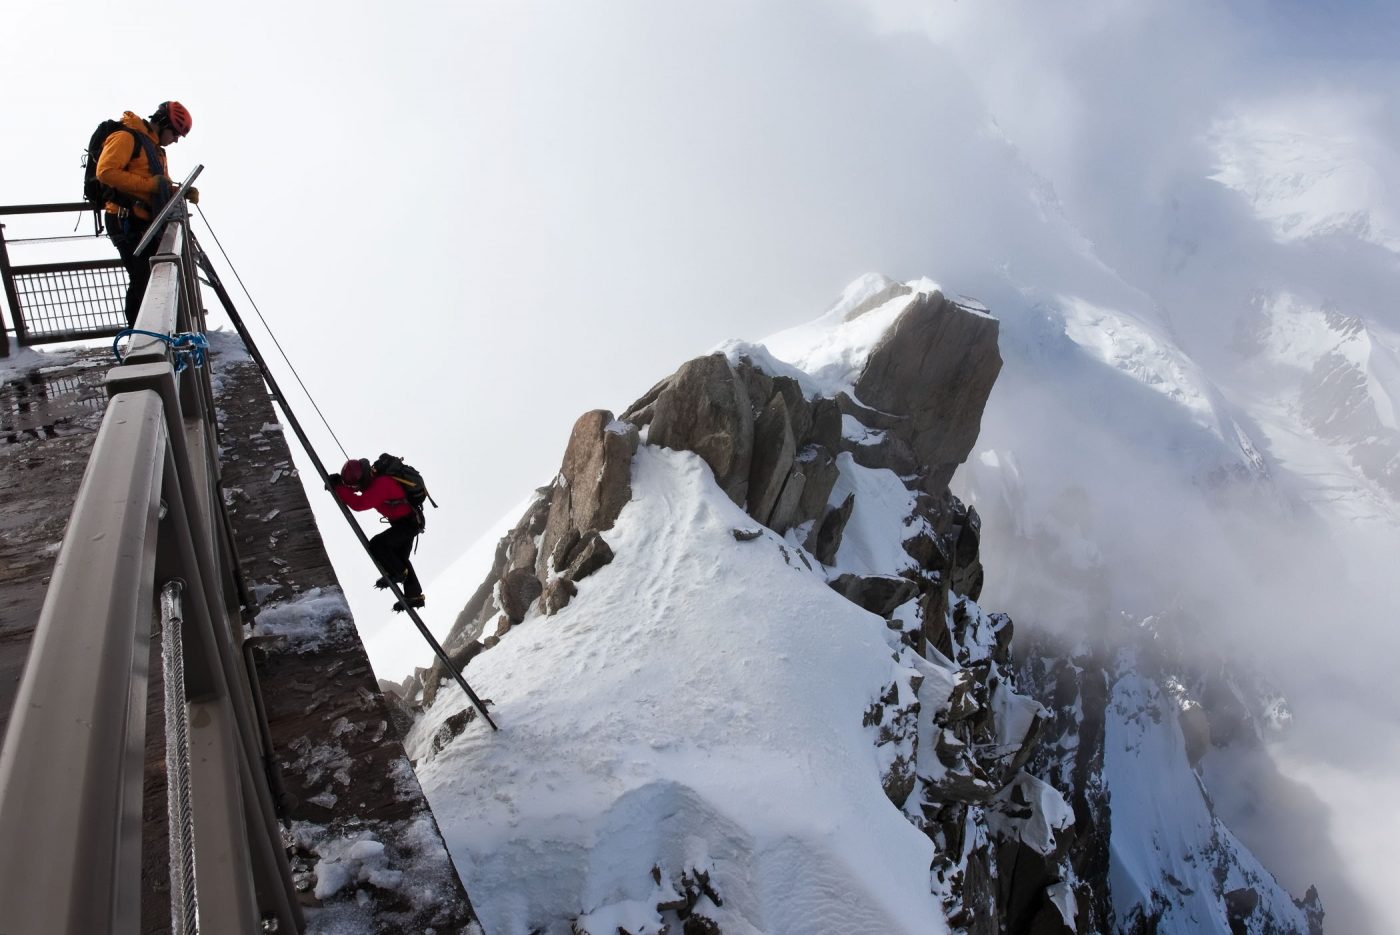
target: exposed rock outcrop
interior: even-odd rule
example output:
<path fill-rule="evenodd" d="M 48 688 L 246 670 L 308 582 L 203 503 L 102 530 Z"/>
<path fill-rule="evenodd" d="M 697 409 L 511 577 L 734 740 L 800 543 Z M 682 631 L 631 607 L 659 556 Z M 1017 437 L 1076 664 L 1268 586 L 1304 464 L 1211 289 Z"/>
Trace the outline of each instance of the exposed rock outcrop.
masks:
<path fill-rule="evenodd" d="M 907 416 L 907 421 L 891 426 L 890 431 L 907 442 L 922 473 L 921 487 L 932 494 L 947 488 L 958 465 L 966 459 L 977 439 L 983 410 L 1002 363 L 997 345 L 998 323 L 994 318 L 953 303 L 938 292 L 920 294 L 878 343 L 855 385 L 856 396 L 868 407 Z"/>
<path fill-rule="evenodd" d="M 615 420 L 610 412 L 595 409 L 582 415 L 573 427 L 558 475 L 548 487 L 540 488 L 521 520 L 498 544 L 491 572 L 458 616 L 443 646 L 453 663 L 460 668 L 536 609 L 548 616 L 559 612 L 577 593 L 577 583 L 608 564 L 614 556 L 602 533 L 611 528 L 630 496 L 631 461 L 639 440 L 636 426 Z M 430 705 L 448 670 L 436 659 L 431 668 L 402 688 L 404 699 L 413 704 Z M 482 639 L 489 624 L 495 632 Z"/>
<path fill-rule="evenodd" d="M 723 355 L 713 354 L 687 363 L 624 414 L 623 419 L 636 425 L 649 427 L 648 443 L 680 450 L 694 451 L 710 466 L 720 487 L 737 503 L 742 505 L 747 498 L 754 443 L 753 413 L 749 393 Z"/>

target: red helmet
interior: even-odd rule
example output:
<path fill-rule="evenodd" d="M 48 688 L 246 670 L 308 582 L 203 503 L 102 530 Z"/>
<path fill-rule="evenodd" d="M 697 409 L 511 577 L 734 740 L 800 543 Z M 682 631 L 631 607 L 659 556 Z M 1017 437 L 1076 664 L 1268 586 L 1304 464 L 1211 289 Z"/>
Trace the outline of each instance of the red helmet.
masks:
<path fill-rule="evenodd" d="M 161 104 L 154 115 L 157 122 L 167 126 L 179 136 L 183 137 L 189 133 L 192 127 L 192 118 L 187 108 L 177 101 L 168 101 Z"/>
<path fill-rule="evenodd" d="M 361 489 L 368 485 L 371 479 L 372 471 L 370 463 L 367 459 L 352 459 L 346 461 L 342 467 L 340 473 L 341 481 L 346 485 L 354 488 Z"/>

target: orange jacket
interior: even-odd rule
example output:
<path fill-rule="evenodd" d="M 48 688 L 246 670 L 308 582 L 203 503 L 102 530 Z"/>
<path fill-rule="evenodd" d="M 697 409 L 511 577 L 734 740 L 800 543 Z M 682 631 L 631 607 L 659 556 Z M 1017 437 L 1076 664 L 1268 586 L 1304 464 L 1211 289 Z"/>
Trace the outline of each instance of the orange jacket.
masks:
<path fill-rule="evenodd" d="M 149 166 L 145 150 L 129 133 L 121 131 L 112 132 L 104 142 L 95 173 L 100 182 L 139 201 L 131 210 L 137 217 L 149 220 L 154 214 L 149 202 L 157 194 L 160 177 L 167 175 L 166 156 L 157 137 L 145 121 L 128 110 L 123 115 L 121 124 L 154 141 L 162 163 L 158 168 Z M 118 212 L 121 206 L 109 201 L 106 206 L 107 212 Z"/>

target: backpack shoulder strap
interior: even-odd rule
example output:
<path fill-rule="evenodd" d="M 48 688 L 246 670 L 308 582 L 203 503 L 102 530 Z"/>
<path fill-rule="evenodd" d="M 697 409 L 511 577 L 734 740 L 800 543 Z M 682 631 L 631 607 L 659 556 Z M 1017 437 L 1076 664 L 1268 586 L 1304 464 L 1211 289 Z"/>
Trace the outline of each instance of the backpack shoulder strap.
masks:
<path fill-rule="evenodd" d="M 127 126 L 123 125 L 123 129 L 131 133 L 144 152 L 152 175 L 161 179 L 157 189 L 156 197 L 151 206 L 158 210 L 170 199 L 172 192 L 165 175 L 164 166 L 160 158 L 159 150 L 155 142 L 148 137 Z"/>

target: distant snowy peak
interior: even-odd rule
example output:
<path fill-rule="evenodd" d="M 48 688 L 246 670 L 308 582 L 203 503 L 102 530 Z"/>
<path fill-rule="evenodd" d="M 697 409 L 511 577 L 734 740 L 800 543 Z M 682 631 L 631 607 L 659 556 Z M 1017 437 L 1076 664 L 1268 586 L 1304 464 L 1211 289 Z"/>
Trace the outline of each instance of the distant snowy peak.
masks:
<path fill-rule="evenodd" d="M 1259 297 L 1255 333 L 1246 337 L 1242 351 L 1252 351 L 1270 363 L 1311 373 L 1322 383 L 1338 381 L 1341 370 L 1350 372 L 1344 381 L 1359 389 L 1361 395 L 1351 402 L 1352 409 L 1369 404 L 1375 416 L 1367 431 L 1397 429 L 1394 395 L 1400 388 L 1400 340 L 1329 304 L 1314 304 L 1286 291 Z M 1338 413 L 1328 414 L 1328 421 Z"/>
<path fill-rule="evenodd" d="M 1061 299 L 1060 309 L 1064 317 L 1065 333 L 1075 343 L 1105 364 L 1126 374 L 1178 404 L 1203 426 L 1214 428 L 1218 422 L 1207 381 L 1195 363 L 1165 335 L 1144 322 L 1114 310 L 1096 306 L 1076 296 Z"/>
<path fill-rule="evenodd" d="M 1320 104 L 1297 112 L 1261 113 L 1218 121 L 1208 138 L 1219 166 L 1211 178 L 1243 195 L 1258 218 L 1269 225 L 1275 238 L 1282 243 L 1334 235 L 1348 236 L 1400 253 L 1400 216 L 1386 198 L 1389 193 L 1383 151 L 1348 123 L 1345 113 L 1326 113 Z"/>
<path fill-rule="evenodd" d="M 1251 437 L 1220 390 L 1211 381 L 1198 364 L 1161 328 L 1129 313 L 1096 305 L 1076 296 L 1060 298 L 1058 308 L 1062 317 L 1065 336 L 1092 359 L 1127 376 L 1174 404 L 1187 420 L 1215 440 L 1211 451 L 1199 453 L 1198 473 L 1217 476 L 1223 470 L 1232 475 L 1260 478 L 1268 476 L 1268 467 L 1260 452 L 1260 445 Z"/>
<path fill-rule="evenodd" d="M 1328 304 L 1312 302 L 1286 291 L 1259 296 L 1254 312 L 1237 338 L 1236 347 L 1247 359 L 1250 377 L 1256 388 L 1274 400 L 1273 413 L 1263 412 L 1264 425 L 1279 425 L 1279 412 L 1287 415 L 1319 439 L 1338 448 L 1361 474 L 1381 487 L 1392 500 L 1400 499 L 1400 428 L 1397 424 L 1396 400 L 1400 395 L 1400 338 Z"/>

